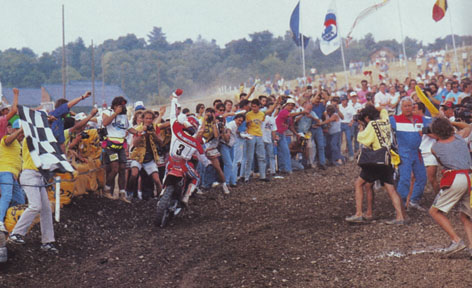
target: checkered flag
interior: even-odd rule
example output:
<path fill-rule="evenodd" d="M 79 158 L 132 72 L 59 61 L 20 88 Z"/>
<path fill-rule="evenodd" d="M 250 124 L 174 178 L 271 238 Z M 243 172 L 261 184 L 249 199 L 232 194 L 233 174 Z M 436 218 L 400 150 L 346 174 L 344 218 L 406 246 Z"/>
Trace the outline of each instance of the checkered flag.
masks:
<path fill-rule="evenodd" d="M 74 172 L 74 169 L 71 164 L 67 161 L 65 156 L 62 152 L 52 131 L 48 124 L 47 116 L 45 112 L 32 110 L 27 107 L 18 105 L 18 110 L 20 118 L 20 122 L 23 129 L 26 140 L 31 157 L 34 163 L 38 169 L 53 172 Z"/>

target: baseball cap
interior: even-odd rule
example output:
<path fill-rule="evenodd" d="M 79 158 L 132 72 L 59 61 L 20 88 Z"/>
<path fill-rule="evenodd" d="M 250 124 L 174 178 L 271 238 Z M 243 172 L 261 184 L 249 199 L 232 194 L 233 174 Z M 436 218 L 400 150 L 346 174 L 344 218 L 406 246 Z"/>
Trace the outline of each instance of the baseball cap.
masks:
<path fill-rule="evenodd" d="M 20 129 L 20 119 L 17 119 L 13 122 L 12 127 L 14 129 Z"/>
<path fill-rule="evenodd" d="M 447 102 L 441 105 L 439 106 L 446 108 L 454 108 L 454 104 L 451 102 Z"/>
<path fill-rule="evenodd" d="M 357 93 L 355 91 L 351 91 L 350 94 L 351 97 L 357 97 Z"/>
<path fill-rule="evenodd" d="M 143 102 L 142 101 L 139 101 L 135 102 L 134 106 L 134 110 L 136 111 L 141 110 L 145 110 L 145 107 Z"/>
<path fill-rule="evenodd" d="M 340 101 L 345 101 L 346 100 L 347 102 L 348 98 L 348 97 L 344 95 L 344 97 L 343 95 L 340 99 Z"/>
<path fill-rule="evenodd" d="M 290 104 L 294 104 L 295 106 L 296 102 L 292 99 L 288 99 L 285 104 L 285 105 Z"/>

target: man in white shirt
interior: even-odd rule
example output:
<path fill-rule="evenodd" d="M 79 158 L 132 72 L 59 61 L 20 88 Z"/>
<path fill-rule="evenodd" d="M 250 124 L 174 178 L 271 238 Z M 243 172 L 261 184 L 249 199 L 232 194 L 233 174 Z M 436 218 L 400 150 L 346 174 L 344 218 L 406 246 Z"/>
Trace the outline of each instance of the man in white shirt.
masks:
<path fill-rule="evenodd" d="M 357 115 L 364 107 L 364 105 L 358 102 L 358 97 L 357 92 L 353 91 L 351 92 L 350 93 L 350 97 L 349 104 L 353 107 Z M 359 131 L 358 125 L 358 121 L 353 121 L 352 130 L 352 134 L 354 141 L 354 151 L 356 154 L 359 149 L 359 144 L 357 141 L 357 135 Z"/>
<path fill-rule="evenodd" d="M 355 158 L 352 156 L 354 156 L 352 144 L 352 133 L 353 117 L 356 113 L 356 111 L 353 106 L 349 105 L 347 96 L 343 96 L 342 98 L 341 96 L 341 104 L 337 106 L 340 112 L 341 112 L 344 117 L 341 121 L 341 133 L 345 135 L 348 151 L 349 161 L 351 161 Z"/>
<path fill-rule="evenodd" d="M 385 109 L 389 110 L 388 109 L 390 102 L 390 98 L 388 94 L 387 96 L 386 89 L 386 85 L 385 83 L 381 83 L 379 87 L 379 92 L 375 94 L 374 98 L 374 102 L 375 106 L 378 110 Z"/>

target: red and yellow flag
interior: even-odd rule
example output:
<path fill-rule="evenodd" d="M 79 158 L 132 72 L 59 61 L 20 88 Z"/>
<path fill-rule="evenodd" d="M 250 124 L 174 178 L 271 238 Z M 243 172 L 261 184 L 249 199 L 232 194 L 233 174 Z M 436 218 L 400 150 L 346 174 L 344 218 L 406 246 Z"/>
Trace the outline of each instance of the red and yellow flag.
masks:
<path fill-rule="evenodd" d="M 433 7 L 432 18 L 437 22 L 441 20 L 445 15 L 447 8 L 447 0 L 437 0 Z"/>

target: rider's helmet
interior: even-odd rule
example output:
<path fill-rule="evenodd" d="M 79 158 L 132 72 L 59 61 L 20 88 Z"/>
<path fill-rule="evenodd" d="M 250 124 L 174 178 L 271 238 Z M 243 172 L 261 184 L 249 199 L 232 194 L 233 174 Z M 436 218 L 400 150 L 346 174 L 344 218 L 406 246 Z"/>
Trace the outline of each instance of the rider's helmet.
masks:
<path fill-rule="evenodd" d="M 187 118 L 185 122 L 184 123 L 185 129 L 184 127 L 184 132 L 185 132 L 191 136 L 193 136 L 198 131 L 199 123 L 198 119 L 196 117 L 192 116 L 187 116 Z"/>

